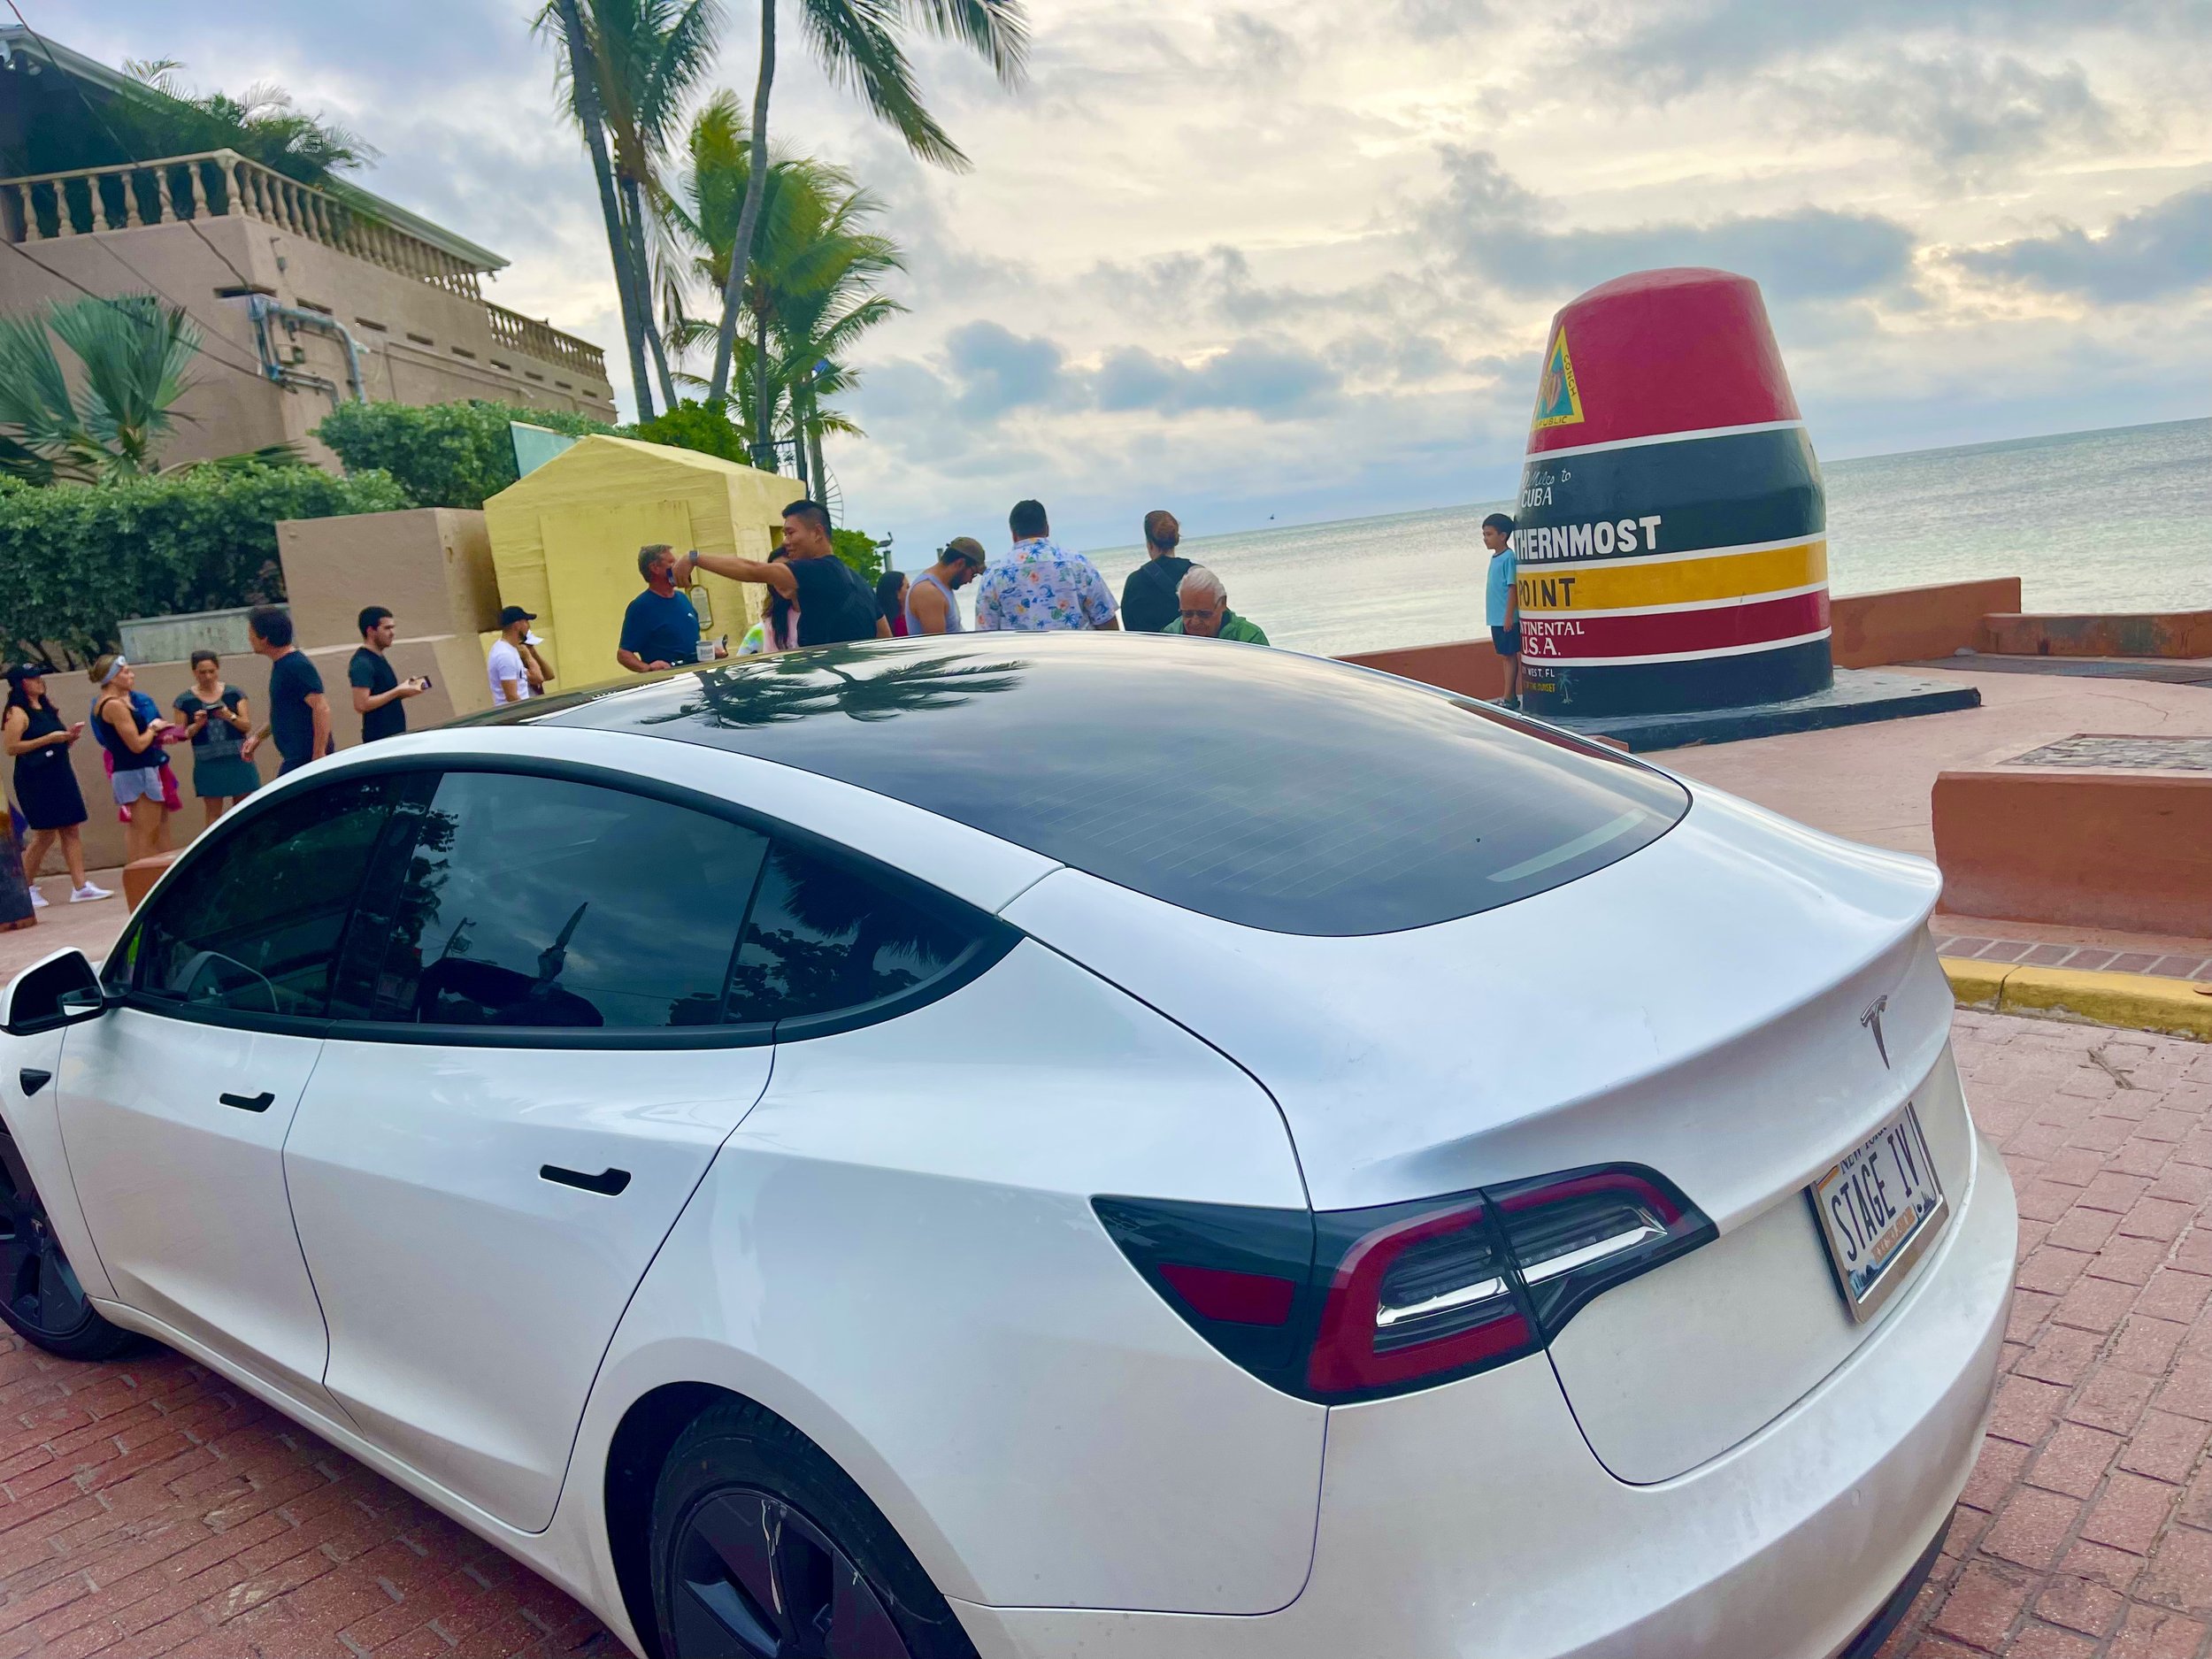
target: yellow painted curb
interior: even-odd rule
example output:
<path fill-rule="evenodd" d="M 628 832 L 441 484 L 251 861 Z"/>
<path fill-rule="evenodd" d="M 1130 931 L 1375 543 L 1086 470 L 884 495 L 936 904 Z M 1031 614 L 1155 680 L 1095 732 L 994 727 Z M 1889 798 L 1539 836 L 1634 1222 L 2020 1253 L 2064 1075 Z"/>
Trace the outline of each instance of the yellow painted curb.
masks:
<path fill-rule="evenodd" d="M 1988 1011 L 2064 1019 L 2212 1041 L 2212 995 L 2196 982 L 2153 976 L 2024 966 L 1945 956 L 1941 961 L 1958 1005 Z"/>

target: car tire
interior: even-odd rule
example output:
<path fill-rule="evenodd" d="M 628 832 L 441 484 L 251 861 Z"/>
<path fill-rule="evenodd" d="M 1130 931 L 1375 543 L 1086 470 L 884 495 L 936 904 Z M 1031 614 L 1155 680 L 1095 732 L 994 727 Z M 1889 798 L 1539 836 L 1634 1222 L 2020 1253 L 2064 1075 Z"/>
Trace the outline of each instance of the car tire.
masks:
<path fill-rule="evenodd" d="M 837 1464 L 796 1429 L 758 1405 L 733 1401 L 705 1411 L 680 1435 L 660 1474 L 654 1500 L 650 1540 L 653 1601 L 662 1659 L 757 1659 L 800 1653 L 828 1659 L 977 1659 L 976 1651 L 942 1596 L 884 1516 Z"/>
<path fill-rule="evenodd" d="M 0 1318 L 27 1341 L 57 1356 L 87 1362 L 110 1359 L 141 1345 L 143 1339 L 107 1321 L 92 1307 L 50 1226 L 45 1207 L 13 1136 L 0 1128 Z"/>

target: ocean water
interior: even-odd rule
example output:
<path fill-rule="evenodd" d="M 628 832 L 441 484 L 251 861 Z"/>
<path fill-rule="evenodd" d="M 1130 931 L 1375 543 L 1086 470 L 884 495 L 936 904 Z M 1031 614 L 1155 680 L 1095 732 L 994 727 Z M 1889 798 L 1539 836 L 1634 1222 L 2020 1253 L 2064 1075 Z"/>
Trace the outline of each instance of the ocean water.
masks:
<path fill-rule="evenodd" d="M 1824 463 L 1832 590 L 1839 595 L 1998 575 L 2021 575 L 2027 610 L 2112 611 L 2212 608 L 2212 419 Z M 1222 575 L 1233 609 L 1261 624 L 1275 644 L 1310 652 L 1340 654 L 1440 642 L 1483 634 L 1482 517 L 1511 503 L 1495 502 L 1398 515 L 1186 539 L 1180 551 Z M 1091 551 L 1117 593 L 1143 549 L 1129 546 Z"/>

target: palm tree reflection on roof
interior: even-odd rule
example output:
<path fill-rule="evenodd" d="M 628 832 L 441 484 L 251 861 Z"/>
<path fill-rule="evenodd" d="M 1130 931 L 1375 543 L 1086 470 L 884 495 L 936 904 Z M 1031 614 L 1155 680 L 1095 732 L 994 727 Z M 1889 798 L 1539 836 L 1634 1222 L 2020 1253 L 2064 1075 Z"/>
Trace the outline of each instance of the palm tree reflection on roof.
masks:
<path fill-rule="evenodd" d="M 879 645 L 865 651 L 833 647 L 779 657 L 767 665 L 708 670 L 696 677 L 695 696 L 664 712 L 642 718 L 641 726 L 703 718 L 718 726 L 742 729 L 787 724 L 818 716 L 840 715 L 862 722 L 878 722 L 907 713 L 941 710 L 964 705 L 975 698 L 1016 689 L 1027 664 L 1018 660 L 987 660 L 972 655 L 937 654 L 902 661 Z"/>

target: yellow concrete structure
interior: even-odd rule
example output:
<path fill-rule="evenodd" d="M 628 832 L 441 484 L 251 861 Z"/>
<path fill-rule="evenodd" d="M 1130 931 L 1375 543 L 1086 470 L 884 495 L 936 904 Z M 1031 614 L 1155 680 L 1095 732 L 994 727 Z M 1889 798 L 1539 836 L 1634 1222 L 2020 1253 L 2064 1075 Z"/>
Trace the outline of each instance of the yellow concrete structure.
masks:
<path fill-rule="evenodd" d="M 595 434 L 581 441 L 486 502 L 484 511 L 500 600 L 535 612 L 544 652 L 563 691 L 580 689 L 621 675 L 616 657 L 624 609 L 642 588 L 635 561 L 641 547 L 657 543 L 764 560 L 780 541 L 782 507 L 806 494 L 798 481 L 690 450 Z M 727 638 L 732 649 L 758 615 L 762 590 L 702 572 L 690 590 L 705 641 Z"/>

